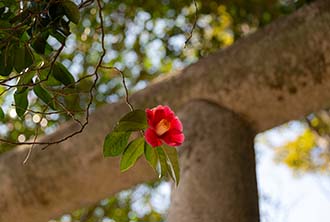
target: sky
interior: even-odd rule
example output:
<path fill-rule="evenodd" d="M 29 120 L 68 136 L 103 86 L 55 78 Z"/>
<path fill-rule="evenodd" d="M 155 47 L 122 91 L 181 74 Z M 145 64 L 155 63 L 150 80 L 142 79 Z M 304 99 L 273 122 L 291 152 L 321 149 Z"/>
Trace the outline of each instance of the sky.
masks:
<path fill-rule="evenodd" d="M 324 222 L 329 221 L 330 215 L 330 177 L 322 175 L 310 174 L 299 176 L 294 175 L 292 171 L 283 164 L 278 164 L 273 161 L 274 155 L 273 148 L 295 138 L 303 129 L 303 125 L 296 121 L 293 121 L 283 127 L 273 129 L 257 136 L 255 146 L 257 157 L 257 174 L 259 193 L 263 197 L 260 203 L 260 207 L 263 220 L 261 222 Z"/>

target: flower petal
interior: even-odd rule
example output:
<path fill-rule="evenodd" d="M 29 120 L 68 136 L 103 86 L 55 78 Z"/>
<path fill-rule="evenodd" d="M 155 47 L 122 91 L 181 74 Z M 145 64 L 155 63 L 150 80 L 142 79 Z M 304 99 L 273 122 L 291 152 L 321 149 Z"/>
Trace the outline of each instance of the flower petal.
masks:
<path fill-rule="evenodd" d="M 154 125 L 152 126 L 155 127 L 162 119 L 166 119 L 166 114 L 163 106 L 156 106 L 158 107 L 154 108 L 155 109 L 154 114 L 153 121 L 152 121 Z"/>
<path fill-rule="evenodd" d="M 174 112 L 167 106 L 163 106 L 163 108 L 165 115 L 165 119 L 168 119 L 166 120 L 171 121 L 175 116 Z"/>
<path fill-rule="evenodd" d="M 182 132 L 183 128 L 181 121 L 178 119 L 179 118 L 175 116 L 171 121 L 170 124 L 170 129 L 174 129 L 178 131 Z"/>
<path fill-rule="evenodd" d="M 154 130 L 150 128 L 148 128 L 145 132 L 145 136 L 146 140 L 152 147 L 156 147 L 162 145 L 162 142 L 158 137 Z"/>
<path fill-rule="evenodd" d="M 146 113 L 148 125 L 154 129 L 159 122 L 163 119 L 167 119 L 170 123 L 172 119 L 175 118 L 175 115 L 173 111 L 167 106 L 158 105 L 158 106 L 151 109 L 145 109 Z"/>
<path fill-rule="evenodd" d="M 168 144 L 170 146 L 177 146 L 181 145 L 184 141 L 184 134 L 182 132 L 175 129 L 171 129 L 173 130 L 170 130 L 162 136 L 162 138 L 166 144 Z"/>
<path fill-rule="evenodd" d="M 148 125 L 153 128 L 155 127 L 153 123 L 154 115 L 154 111 L 156 110 L 152 109 L 148 109 L 148 108 L 144 111 L 146 111 L 147 121 Z"/>

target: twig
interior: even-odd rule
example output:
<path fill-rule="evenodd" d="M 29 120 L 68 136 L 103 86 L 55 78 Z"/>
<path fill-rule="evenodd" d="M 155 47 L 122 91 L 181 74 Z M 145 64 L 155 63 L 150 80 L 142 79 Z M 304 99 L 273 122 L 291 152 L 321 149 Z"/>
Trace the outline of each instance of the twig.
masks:
<path fill-rule="evenodd" d="M 34 143 L 30 146 L 27 154 L 23 162 L 23 165 L 26 165 L 28 160 L 30 157 L 33 149 L 35 145 L 36 140 L 38 136 L 38 133 L 39 129 L 37 126 L 35 136 L 33 141 Z"/>
<path fill-rule="evenodd" d="M 193 26 L 189 34 L 189 35 L 184 44 L 186 46 L 184 46 L 185 48 L 192 37 L 194 29 L 195 30 L 198 19 L 198 6 L 196 0 L 193 0 L 195 8 L 195 16 Z"/>
<path fill-rule="evenodd" d="M 128 106 L 132 112 L 134 109 L 133 105 L 129 102 L 129 95 L 128 88 L 126 84 L 125 77 L 124 73 L 122 71 L 115 67 L 100 66 L 100 68 L 108 69 L 112 69 L 115 70 L 121 74 L 123 86 L 125 90 L 125 101 Z"/>

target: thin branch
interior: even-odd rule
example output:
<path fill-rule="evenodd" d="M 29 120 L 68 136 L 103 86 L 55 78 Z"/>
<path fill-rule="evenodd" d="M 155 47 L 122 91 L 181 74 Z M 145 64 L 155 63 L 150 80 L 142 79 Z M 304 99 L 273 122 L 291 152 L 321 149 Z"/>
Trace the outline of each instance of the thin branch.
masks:
<path fill-rule="evenodd" d="M 192 37 L 193 33 L 193 32 L 195 29 L 197 24 L 198 18 L 198 6 L 196 0 L 193 0 L 195 8 L 195 16 L 193 25 L 188 37 L 187 38 L 184 44 L 186 46 L 184 46 L 185 48 Z"/>
<path fill-rule="evenodd" d="M 35 136 L 33 141 L 34 143 L 30 146 L 27 154 L 23 162 L 24 165 L 28 163 L 27 162 L 31 155 L 33 149 L 35 145 L 36 140 L 38 136 L 39 127 L 36 127 L 36 131 Z"/>
<path fill-rule="evenodd" d="M 133 105 L 129 102 L 129 95 L 128 88 L 126 84 L 125 77 L 124 73 L 120 70 L 118 68 L 114 67 L 101 66 L 100 68 L 108 69 L 112 69 L 120 73 L 121 74 L 123 86 L 125 90 L 125 101 L 126 103 L 129 107 L 132 112 L 134 109 Z"/>

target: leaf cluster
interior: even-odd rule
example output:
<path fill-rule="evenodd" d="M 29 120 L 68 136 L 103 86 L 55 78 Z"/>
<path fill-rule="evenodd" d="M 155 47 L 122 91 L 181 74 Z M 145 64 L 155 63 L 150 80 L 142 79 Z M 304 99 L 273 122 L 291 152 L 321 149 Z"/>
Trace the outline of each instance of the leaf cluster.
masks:
<path fill-rule="evenodd" d="M 0 96 L 4 102 L 5 111 L 0 106 L 0 121 L 9 124 L 15 116 L 7 116 L 9 108 L 5 101 L 13 101 L 17 116 L 25 122 L 27 119 L 27 114 L 42 116 L 41 121 L 44 117 L 50 122 L 54 119 L 59 119 L 55 115 L 60 115 L 62 119 L 72 118 L 83 128 L 86 123 L 82 122 L 77 118 L 87 111 L 92 102 L 91 99 L 91 92 L 96 82 L 90 78 L 97 74 L 78 79 L 68 68 L 68 60 L 65 64 L 59 61 L 59 57 L 65 47 L 65 43 L 71 33 L 72 28 L 72 24 L 78 25 L 80 20 L 80 9 L 73 1 L 61 0 L 52 0 L 48 1 L 44 0 L 36 1 L 32 0 L 30 1 L 0 1 Z M 1 139 L 1 142 L 12 144 L 20 144 L 25 142 L 16 142 L 16 138 L 12 139 Z M 25 135 L 29 134 L 27 129 Z"/>
<path fill-rule="evenodd" d="M 133 221 L 138 222 L 163 222 L 169 202 L 169 196 L 164 194 L 162 191 L 170 185 L 166 182 L 162 181 L 156 181 L 158 182 L 143 184 L 139 185 L 131 189 L 122 191 L 111 197 L 102 200 L 88 207 L 76 210 L 68 214 L 63 215 L 62 217 L 52 221 L 60 222 L 63 221 L 76 222 L 81 221 L 85 222 L 108 221 L 112 221 L 129 222 Z M 162 202 L 162 206 L 157 205 L 158 202 Z"/>
<path fill-rule="evenodd" d="M 50 1 L 24 1 L 25 8 L 17 9 L 18 4 L 14 1 L 0 2 L 0 12 L 2 12 L 0 18 L 0 75 L 4 77 L 0 84 L 9 88 L 17 88 L 15 94 L 16 110 L 18 115 L 22 117 L 28 107 L 27 92 L 28 87 L 37 86 L 34 91 L 39 98 L 53 109 L 55 109 L 54 101 L 51 101 L 52 97 L 51 93 L 39 83 L 43 82 L 48 85 L 52 85 L 55 79 L 66 86 L 71 85 L 75 82 L 70 72 L 60 63 L 55 61 L 58 55 L 55 49 L 46 41 L 50 36 L 57 40 L 63 47 L 68 36 L 71 34 L 69 24 L 70 22 L 79 23 L 80 13 L 76 4 L 70 1 L 58 0 Z M 9 85 L 8 81 L 17 80 L 17 84 Z M 18 74 L 9 76 L 13 71 Z"/>
<path fill-rule="evenodd" d="M 159 177 L 165 177 L 169 175 L 176 183 L 178 185 L 180 178 L 180 170 L 178 160 L 178 154 L 176 148 L 164 145 L 154 148 L 149 145 L 145 140 L 142 132 L 148 127 L 145 112 L 142 110 L 133 110 L 122 117 L 116 125 L 113 131 L 108 134 L 105 139 L 103 149 L 103 153 L 105 157 L 110 157 L 121 156 L 120 169 L 123 172 L 134 166 L 137 160 L 143 155 L 153 169 L 158 173 Z M 141 137 L 135 138 L 130 141 L 129 140 L 133 131 L 136 131 L 142 135 Z"/>
<path fill-rule="evenodd" d="M 295 138 L 293 140 L 286 142 L 283 146 L 276 147 L 275 152 L 275 160 L 280 163 L 283 163 L 293 170 L 294 173 L 304 173 L 308 172 L 319 173 L 329 173 L 330 159 L 330 115 L 328 110 L 321 110 L 321 111 L 311 114 L 305 118 L 302 122 L 301 126 L 304 130 Z"/>

